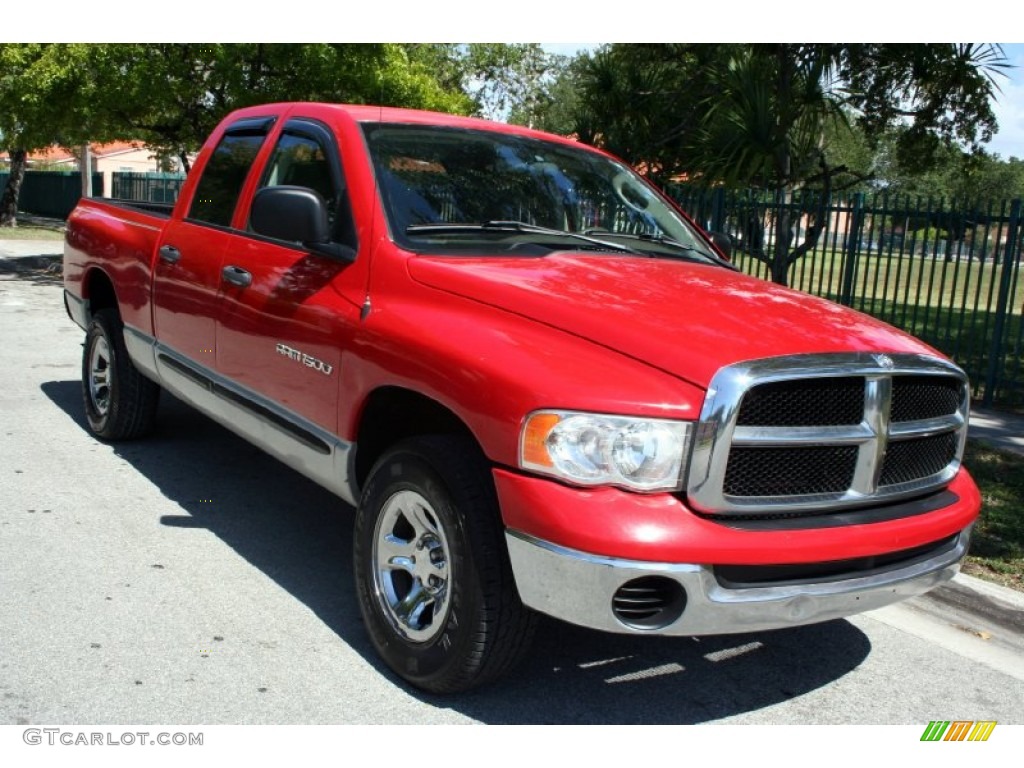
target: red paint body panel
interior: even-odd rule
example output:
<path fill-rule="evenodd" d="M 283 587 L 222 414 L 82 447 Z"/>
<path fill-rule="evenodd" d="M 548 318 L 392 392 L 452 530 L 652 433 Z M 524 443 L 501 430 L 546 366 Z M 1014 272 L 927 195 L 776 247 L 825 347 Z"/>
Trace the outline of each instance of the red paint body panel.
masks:
<path fill-rule="evenodd" d="M 291 248 L 257 240 L 235 237 L 224 264 L 238 266 L 252 273 L 252 284 L 245 288 L 225 284 L 218 303 L 217 369 L 220 374 L 306 418 L 330 432 L 336 432 L 338 424 L 338 371 L 343 350 L 350 348 L 358 321 L 359 307 L 338 294 L 336 285 L 362 279 L 353 266 Z M 299 350 L 331 367 L 331 374 L 310 375 L 299 362 L 277 352 L 278 343 Z"/>
<path fill-rule="evenodd" d="M 720 367 L 739 361 L 792 354 L 849 351 L 936 353 L 920 341 L 878 321 L 825 300 L 716 267 L 678 261 L 564 253 L 537 259 L 416 259 L 410 266 L 413 277 L 422 283 L 486 303 L 566 331 L 651 364 L 704 388 Z"/>
<path fill-rule="evenodd" d="M 211 369 L 215 364 L 216 323 L 222 279 L 221 268 L 224 251 L 232 245 L 234 234 L 176 218 L 168 222 L 160 241 L 161 246 L 167 245 L 176 248 L 182 256 L 178 262 L 170 264 L 154 256 L 153 317 L 154 336 L 178 352 Z"/>
<path fill-rule="evenodd" d="M 975 520 L 981 500 L 976 487 L 966 472 L 961 471 L 949 488 L 960 500 L 936 512 L 867 525 L 779 531 L 738 530 L 697 516 L 675 497 L 667 494 L 645 496 L 609 488 L 586 490 L 573 488 L 551 481 L 495 469 L 494 474 L 506 526 L 535 537 L 581 551 L 618 558 L 664 563 L 727 564 L 779 564 L 819 562 L 861 557 L 910 548 L 940 540 L 964 529 Z"/>
<path fill-rule="evenodd" d="M 449 408 L 466 423 L 493 462 L 509 465 L 517 464 L 518 434 L 524 416 L 534 410 L 551 407 L 696 420 L 703 400 L 703 391 L 638 361 L 503 310 L 416 284 L 405 273 L 402 261 L 393 258 L 386 261 L 377 256 L 372 283 L 373 308 L 355 341 L 354 350 L 343 358 L 343 390 L 351 394 L 354 402 L 361 402 L 380 386 L 399 386 L 419 392 Z M 356 434 L 359 413 L 352 412 L 341 432 L 343 437 Z"/>
<path fill-rule="evenodd" d="M 468 428 L 496 467 L 494 476 L 506 524 L 511 528 L 566 547 L 605 556 L 657 562 L 761 564 L 847 559 L 917 546 L 963 530 L 976 518 L 980 502 L 974 482 L 962 470 L 949 488 L 960 500 L 944 509 L 886 523 L 774 532 L 739 531 L 699 517 L 671 494 L 642 495 L 609 488 L 582 490 L 507 469 L 518 465 L 518 437 L 525 416 L 537 409 L 557 408 L 696 421 L 711 377 L 723 366 L 745 360 L 804 353 L 873 352 L 936 354 L 922 342 L 868 317 L 837 305 L 720 268 L 679 261 L 602 254 L 554 253 L 541 258 L 419 256 L 400 249 L 390 237 L 360 123 L 374 121 L 464 126 L 575 143 L 513 126 L 405 110 L 309 104 L 279 104 L 242 109 L 227 118 L 205 144 L 170 220 L 98 201 L 83 201 L 69 219 L 65 267 L 66 288 L 85 300 L 89 271 L 100 270 L 113 282 L 124 321 L 227 378 L 348 441 L 356 440 L 367 400 L 380 388 L 405 388 L 443 405 Z M 352 263 L 328 259 L 246 232 L 251 200 L 277 137 L 290 116 L 317 120 L 334 133 L 360 246 Z M 242 189 L 230 229 L 199 225 L 183 219 L 210 155 L 229 123 L 251 117 L 272 117 L 276 120 Z M 331 366 L 331 375 L 303 370 L 276 349 L 283 342 Z M 242 266 L 254 279 L 247 289 L 226 285 L 220 277 L 224 265 Z M 183 252 L 178 264 L 162 263 L 156 251 L 167 242 Z"/>
<path fill-rule="evenodd" d="M 86 199 L 80 202 L 68 219 L 66 234 L 64 269 L 65 285 L 80 298 L 89 299 L 88 288 L 93 270 L 100 270 L 115 286 L 124 322 L 147 333 L 153 333 L 151 303 L 152 263 L 161 232 L 167 220 L 135 210 Z"/>

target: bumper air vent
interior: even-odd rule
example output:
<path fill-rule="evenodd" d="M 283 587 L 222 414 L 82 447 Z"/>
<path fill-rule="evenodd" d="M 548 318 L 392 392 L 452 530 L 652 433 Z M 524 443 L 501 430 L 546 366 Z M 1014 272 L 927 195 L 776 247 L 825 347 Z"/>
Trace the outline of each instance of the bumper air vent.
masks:
<path fill-rule="evenodd" d="M 658 576 L 648 576 L 631 580 L 622 585 L 615 593 L 612 600 L 612 610 L 616 618 L 626 626 L 637 629 L 660 629 L 676 621 L 682 614 L 686 604 L 686 595 L 682 586 L 674 580 Z"/>

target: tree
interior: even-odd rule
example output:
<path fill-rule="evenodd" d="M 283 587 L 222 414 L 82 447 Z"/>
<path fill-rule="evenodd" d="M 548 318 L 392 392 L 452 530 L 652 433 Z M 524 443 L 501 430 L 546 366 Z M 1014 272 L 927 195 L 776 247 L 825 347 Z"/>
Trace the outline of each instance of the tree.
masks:
<path fill-rule="evenodd" d="M 159 155 L 179 157 L 187 171 L 189 154 L 196 151 L 220 120 L 233 109 L 266 102 L 316 100 L 403 106 L 464 113 L 471 112 L 474 103 L 458 88 L 446 87 L 423 63 L 411 60 L 405 47 L 395 44 L 251 44 L 9 44 L 0 46 L 0 133 L 12 156 L 12 172 L 1 202 L 3 224 L 14 223 L 26 153 L 55 144 L 70 147 L 91 141 L 138 140 L 150 145 Z"/>
<path fill-rule="evenodd" d="M 1006 200 L 1024 196 L 1024 162 L 1016 158 L 1005 160 L 984 150 L 966 152 L 957 147 L 942 147 L 937 152 L 935 165 L 924 172 L 902 165 L 896 147 L 899 140 L 898 132 L 881 144 L 877 158 L 877 187 L 889 193 L 960 201 L 970 204 L 986 200 Z"/>
<path fill-rule="evenodd" d="M 634 164 L 648 168 L 656 178 L 679 173 L 707 184 L 751 184 L 772 191 L 777 203 L 772 251 L 753 254 L 770 265 L 773 280 L 785 284 L 791 265 L 815 246 L 825 223 L 824 211 L 810 211 L 812 224 L 802 242 L 795 243 L 791 205 L 795 190 L 815 186 L 822 207 L 840 175 L 851 169 L 832 164 L 827 140 L 856 125 L 871 148 L 897 125 L 905 125 L 895 149 L 905 167 L 921 170 L 935 165 L 942 147 L 962 146 L 975 151 L 997 127 L 991 103 L 996 87 L 995 77 L 1007 63 L 998 46 L 949 44 L 903 45 L 879 44 L 763 44 L 759 45 L 692 45 L 614 46 L 597 54 L 582 98 L 581 125 L 600 117 L 595 139 Z"/>
<path fill-rule="evenodd" d="M 401 106 L 467 113 L 473 104 L 459 89 L 445 86 L 422 62 L 412 60 L 403 46 L 395 44 L 115 44 L 90 47 L 90 73 L 101 110 L 110 115 L 120 131 L 179 158 L 188 169 L 188 154 L 198 149 L 215 126 L 231 110 L 256 104 L 278 101 L 330 101 Z"/>
<path fill-rule="evenodd" d="M 565 59 L 546 53 L 539 44 L 472 43 L 468 44 L 450 43 L 446 44 L 409 44 L 405 46 L 414 62 L 421 63 L 437 76 L 445 88 L 461 90 L 473 100 L 476 114 L 491 120 L 509 120 L 525 125 L 532 125 L 539 120 L 544 106 L 545 89 Z"/>
<path fill-rule="evenodd" d="M 529 109 L 517 107 L 512 109 L 509 119 L 513 123 L 530 126 L 546 132 L 567 136 L 578 133 L 577 116 L 580 109 L 580 102 L 582 69 L 590 58 L 586 55 L 571 56 L 549 56 L 547 69 L 531 99 Z"/>
<path fill-rule="evenodd" d="M 574 130 L 582 141 L 598 145 L 639 168 L 656 182 L 662 183 L 692 170 L 685 142 L 699 128 L 700 106 L 711 95 L 711 85 L 702 73 L 709 59 L 722 54 L 726 47 L 682 44 L 607 45 L 580 59 L 574 66 L 578 93 Z"/>
<path fill-rule="evenodd" d="M 86 141 L 92 122 L 86 86 L 83 81 L 81 64 L 85 46 L 78 45 L 34 44 L 0 44 L 0 137 L 10 156 L 10 175 L 0 200 L 0 226 L 13 227 L 17 225 L 17 204 L 29 152 L 57 144 L 72 146 Z"/>

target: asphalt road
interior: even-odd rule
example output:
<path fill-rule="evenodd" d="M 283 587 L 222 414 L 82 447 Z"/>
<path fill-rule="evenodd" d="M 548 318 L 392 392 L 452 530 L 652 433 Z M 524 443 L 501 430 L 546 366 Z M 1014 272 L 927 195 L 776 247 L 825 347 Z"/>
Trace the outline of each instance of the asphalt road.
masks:
<path fill-rule="evenodd" d="M 513 676 L 486 690 L 451 698 L 425 696 L 396 681 L 376 659 L 360 625 L 351 576 L 351 510 L 331 495 L 178 402 L 164 399 L 159 434 L 150 440 L 113 446 L 94 441 L 84 426 L 80 390 L 81 331 L 64 315 L 59 279 L 45 271 L 46 260 L 6 260 L 0 243 L 0 633 L 0 724 L 313 723 L 836 723 L 923 724 L 939 718 L 1024 723 L 1024 602 L 966 580 L 929 597 L 825 625 L 721 638 L 677 639 L 609 636 L 546 620 L 528 661 Z"/>

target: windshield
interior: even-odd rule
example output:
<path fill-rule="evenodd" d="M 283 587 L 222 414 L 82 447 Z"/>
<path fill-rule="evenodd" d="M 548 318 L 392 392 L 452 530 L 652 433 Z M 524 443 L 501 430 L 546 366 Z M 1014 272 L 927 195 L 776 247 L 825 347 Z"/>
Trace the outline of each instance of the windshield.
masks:
<path fill-rule="evenodd" d="M 660 251 L 705 260 L 710 248 L 685 220 L 628 167 L 594 151 L 533 138 L 488 131 L 425 125 L 365 124 L 364 129 L 392 236 L 404 247 L 421 252 L 450 252 L 543 254 L 555 250 L 629 251 L 651 256 Z"/>

